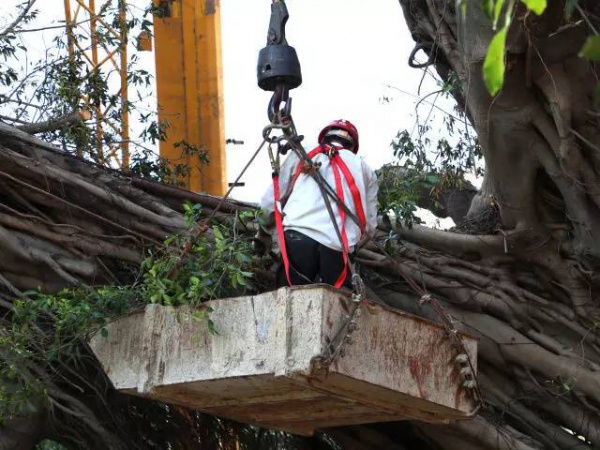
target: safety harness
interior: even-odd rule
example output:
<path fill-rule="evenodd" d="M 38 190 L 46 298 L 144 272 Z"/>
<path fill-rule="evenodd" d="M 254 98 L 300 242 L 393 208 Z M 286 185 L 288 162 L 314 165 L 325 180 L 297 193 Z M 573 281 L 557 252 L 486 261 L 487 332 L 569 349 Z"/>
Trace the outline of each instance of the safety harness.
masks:
<path fill-rule="evenodd" d="M 311 161 L 317 154 L 324 154 L 329 157 L 334 176 L 336 193 L 338 198 L 338 202 L 343 203 L 345 200 L 342 176 L 346 182 L 351 193 L 354 206 L 359 222 L 359 227 L 361 234 L 365 232 L 366 226 L 366 218 L 364 212 L 362 199 L 354 177 L 339 153 L 342 147 L 328 144 L 322 144 L 308 153 L 308 157 Z M 303 172 L 304 164 L 300 161 L 296 168 L 285 196 L 282 202 L 279 181 L 279 171 L 275 169 L 273 173 L 274 195 L 274 213 L 280 249 L 288 284 L 292 286 L 290 275 L 290 263 L 285 242 L 282 210 L 287 199 L 293 190 L 296 182 Z M 349 245 L 346 230 L 346 212 L 338 203 L 338 212 L 341 224 L 340 236 L 344 265 L 343 269 L 333 287 L 339 288 L 343 285 L 349 271 Z M 319 169 L 313 164 L 312 170 Z M 330 219 L 335 220 L 335 216 Z"/>

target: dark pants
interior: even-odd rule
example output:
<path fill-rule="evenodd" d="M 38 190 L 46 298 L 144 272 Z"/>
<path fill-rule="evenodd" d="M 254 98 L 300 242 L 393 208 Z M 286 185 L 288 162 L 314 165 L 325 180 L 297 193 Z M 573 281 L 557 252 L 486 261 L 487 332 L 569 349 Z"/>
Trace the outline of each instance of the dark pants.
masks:
<path fill-rule="evenodd" d="M 323 245 L 311 238 L 301 233 L 294 230 L 286 230 L 285 235 L 286 247 L 290 264 L 290 278 L 293 285 L 303 285 L 315 283 L 335 284 L 343 270 L 344 266 L 343 256 L 342 252 L 333 250 Z M 284 265 L 281 264 L 277 273 L 277 287 L 288 286 Z M 352 289 L 350 268 L 344 282 L 343 286 L 349 289 Z"/>

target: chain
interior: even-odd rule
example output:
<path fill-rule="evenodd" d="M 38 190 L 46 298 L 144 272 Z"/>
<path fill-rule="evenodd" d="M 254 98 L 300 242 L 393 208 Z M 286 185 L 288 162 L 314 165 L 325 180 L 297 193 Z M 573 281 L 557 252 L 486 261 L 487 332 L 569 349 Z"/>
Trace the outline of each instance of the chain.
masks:
<path fill-rule="evenodd" d="M 306 171 L 315 181 L 319 187 L 339 238 L 342 239 L 331 206 L 330 199 L 334 201 L 347 215 L 367 236 L 366 242 L 373 242 L 380 252 L 394 265 L 401 276 L 420 297 L 419 303 L 423 305 L 428 304 L 439 317 L 449 339 L 457 354 L 454 359 L 457 370 L 462 379 L 461 385 L 472 392 L 478 404 L 477 409 L 482 405 L 483 397 L 475 373 L 474 366 L 453 322 L 436 299 L 405 274 L 399 262 L 390 255 L 387 250 L 363 229 L 358 218 L 345 204 L 317 170 Z M 352 312 L 344 321 L 332 339 L 328 343 L 322 354 L 314 358 L 314 368 L 317 372 L 326 371 L 339 354 L 343 354 L 343 348 L 344 344 L 351 342 L 349 336 L 356 328 L 356 320 L 360 313 L 360 304 L 366 297 L 366 288 L 363 281 L 352 263 L 351 266 L 353 292 L 352 298 L 354 305 Z M 291 115 L 291 108 L 290 99 L 286 98 L 286 108 L 282 110 L 279 106 L 271 100 L 270 111 L 277 113 L 271 116 L 274 123 L 264 128 L 272 129 L 276 128 L 282 130 L 282 135 L 275 138 L 271 141 L 280 145 L 284 140 L 303 164 L 314 165 L 300 143 Z M 282 98 L 281 93 L 277 94 L 277 100 Z"/>
<path fill-rule="evenodd" d="M 451 342 L 457 353 L 454 362 L 462 379 L 462 386 L 472 391 L 480 407 L 483 402 L 483 397 L 475 373 L 473 364 L 465 347 L 451 318 L 444 310 L 436 299 L 429 293 L 419 286 L 416 282 L 406 275 L 399 262 L 394 259 L 380 244 L 373 239 L 371 239 L 377 247 L 396 268 L 398 272 L 407 283 L 420 296 L 419 305 L 429 305 L 439 317 Z"/>
<path fill-rule="evenodd" d="M 483 396 L 481 391 L 475 374 L 475 370 L 471 360 L 462 341 L 458 335 L 458 331 L 455 327 L 451 319 L 441 306 L 438 301 L 429 294 L 424 294 L 419 301 L 419 304 L 429 304 L 441 319 L 447 334 L 458 355 L 454 358 L 454 362 L 462 379 L 462 387 L 472 390 L 480 407 L 483 402 Z"/>
<path fill-rule="evenodd" d="M 366 288 L 365 284 L 355 266 L 353 262 L 349 262 L 351 273 L 351 281 L 353 286 L 354 292 L 352 299 L 355 303 L 359 303 L 366 298 Z"/>
<path fill-rule="evenodd" d="M 361 314 L 361 301 L 357 301 L 353 295 L 353 306 L 351 311 L 332 338 L 327 338 L 327 343 L 321 354 L 311 359 L 311 373 L 316 374 L 322 373 L 326 375 L 331 364 L 335 361 L 338 356 L 344 357 L 344 344 L 352 344 L 351 335 L 358 329 L 356 323 Z"/>

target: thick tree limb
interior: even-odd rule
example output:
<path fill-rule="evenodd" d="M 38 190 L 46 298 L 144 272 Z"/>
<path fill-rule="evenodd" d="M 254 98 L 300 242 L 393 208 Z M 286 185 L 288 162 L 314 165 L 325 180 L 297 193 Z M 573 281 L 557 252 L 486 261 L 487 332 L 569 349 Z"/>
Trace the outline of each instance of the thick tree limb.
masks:
<path fill-rule="evenodd" d="M 79 112 L 74 112 L 61 117 L 41 122 L 26 124 L 16 127 L 20 130 L 29 134 L 37 134 L 66 129 L 78 125 L 83 125 L 85 120 L 88 118 L 86 113 Z"/>
<path fill-rule="evenodd" d="M 398 224 L 393 225 L 394 231 L 398 234 L 401 239 L 405 239 L 431 249 L 435 249 L 459 256 L 476 255 L 478 258 L 483 257 L 506 253 L 511 246 L 506 238 L 501 235 L 478 236 L 448 232 L 434 229 L 416 224 L 409 227 Z"/>

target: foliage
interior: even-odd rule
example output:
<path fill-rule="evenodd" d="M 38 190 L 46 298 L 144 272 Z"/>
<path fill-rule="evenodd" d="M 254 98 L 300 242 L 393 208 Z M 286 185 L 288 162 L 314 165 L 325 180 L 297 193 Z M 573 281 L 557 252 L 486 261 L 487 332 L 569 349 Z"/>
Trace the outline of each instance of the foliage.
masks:
<path fill-rule="evenodd" d="M 502 87 L 504 81 L 505 67 L 505 48 L 506 40 L 512 17 L 516 1 L 514 0 L 483 0 L 483 8 L 487 16 L 492 22 L 494 30 L 499 24 L 504 9 L 503 22 L 501 28 L 492 39 L 487 52 L 483 67 L 483 75 L 485 83 L 490 94 L 495 95 L 499 92 Z"/>
<path fill-rule="evenodd" d="M 483 67 L 483 75 L 486 86 L 492 96 L 496 95 L 502 88 L 504 81 L 506 66 L 505 56 L 507 35 L 511 25 L 517 0 L 482 0 L 482 7 L 487 16 L 492 22 L 494 30 L 499 26 L 504 11 L 502 25 L 490 42 Z M 580 52 L 580 56 L 591 61 L 600 61 L 600 37 L 594 29 L 594 35 L 587 38 Z M 538 15 L 543 14 L 547 7 L 547 0 L 521 0 L 528 10 Z M 566 0 L 565 5 L 565 17 L 568 22 L 571 18 L 580 0 Z M 598 100 L 600 89 L 600 83 L 596 97 Z"/>
<path fill-rule="evenodd" d="M 104 0 L 98 3 L 95 33 L 89 31 L 90 24 L 82 11 L 80 20 L 72 26 L 58 29 L 45 37 L 50 43 L 38 59 L 34 60 L 35 54 L 29 46 L 32 41 L 25 39 L 28 24 L 37 26 L 38 11 L 34 9 L 28 12 L 14 29 L 0 36 L 0 59 L 3 63 L 0 69 L 0 113 L 2 120 L 18 126 L 49 121 L 68 116 L 74 112 L 81 113 L 84 120 L 72 122 L 42 133 L 40 137 L 56 144 L 65 151 L 90 159 L 99 164 L 115 167 L 122 163 L 118 151 L 121 145 L 122 112 L 126 109 L 130 116 L 130 122 L 138 124 L 135 130 L 137 138 L 129 138 L 131 157 L 130 169 L 133 173 L 180 186 L 189 169 L 175 161 L 172 167 L 153 150 L 158 141 L 165 140 L 169 124 L 157 120 L 156 106 L 151 103 L 153 76 L 140 66 L 139 55 L 128 48 L 130 55 L 127 65 L 127 83 L 130 100 L 125 104 L 121 103 L 119 73 L 110 60 L 94 69 L 90 64 L 93 41 L 100 50 L 99 61 L 114 52 L 113 57 L 117 62 L 120 57 L 118 36 L 130 36 L 143 32 L 151 35 L 152 23 L 148 16 L 155 12 L 151 4 L 143 14 L 128 5 L 125 21 L 120 18 L 118 0 Z M 182 158 L 189 156 L 197 157 L 198 165 L 207 163 L 206 150 L 180 144 L 182 148 Z M 19 9 L 26 8 L 26 2 Z"/>
<path fill-rule="evenodd" d="M 188 304 L 195 306 L 207 300 L 238 295 L 252 287 L 249 280 L 253 273 L 243 269 L 250 267 L 252 260 L 250 255 L 252 250 L 250 241 L 233 232 L 229 234 L 227 228 L 222 225 L 212 226 L 212 237 L 207 233 L 183 236 L 179 235 L 167 239 L 165 248 L 141 265 L 144 271 L 141 293 L 152 302 L 173 306 Z M 186 205 L 186 215 L 192 220 L 199 212 L 198 205 Z M 185 253 L 181 252 L 173 252 L 171 248 L 184 249 Z M 248 214 L 240 214 L 243 220 L 248 218 Z"/>
<path fill-rule="evenodd" d="M 180 158 L 175 160 L 156 155 L 153 150 L 145 147 L 132 155 L 129 170 L 131 173 L 141 177 L 184 188 L 187 184 L 187 178 L 191 172 L 191 168 L 187 161 L 197 161 L 198 165 L 205 164 L 209 164 L 209 158 L 208 153 L 204 147 L 192 146 L 185 141 L 181 141 L 174 144 L 175 147 L 182 149 Z M 166 131 L 158 139 L 152 138 L 153 143 L 157 140 L 162 140 L 166 138 Z M 146 131 L 155 129 L 154 125 L 150 125 Z"/>
<path fill-rule="evenodd" d="M 412 133 L 407 130 L 400 130 L 390 144 L 397 162 L 383 166 L 378 172 L 380 189 L 378 198 L 379 210 L 383 212 L 391 211 L 397 219 L 408 225 L 421 222 L 417 215 L 417 201 L 422 198 L 431 198 L 435 200 L 442 189 L 461 188 L 467 175 L 478 177 L 483 176 L 482 154 L 478 138 L 462 112 L 456 107 L 456 115 L 443 113 L 443 130 L 433 130 L 430 121 L 423 123 L 417 123 Z M 440 85 L 438 93 L 448 97 L 458 86 L 459 80 L 450 74 L 448 81 Z"/>
<path fill-rule="evenodd" d="M 8 418 L 32 413 L 47 396 L 46 379 L 28 373 L 32 361 L 37 362 L 39 367 L 76 366 L 80 356 L 80 344 L 97 332 L 107 336 L 106 324 L 114 318 L 150 303 L 155 303 L 172 306 L 191 305 L 195 308 L 194 318 L 205 322 L 210 332 L 216 331 L 209 315 L 211 310 L 201 304 L 212 299 L 240 295 L 253 289 L 251 268 L 252 264 L 250 239 L 235 232 L 236 224 L 215 224 L 211 227 L 197 224 L 201 211 L 200 205 L 185 204 L 186 218 L 190 227 L 187 233 L 169 237 L 161 250 L 152 253 L 143 263 L 137 282 L 127 286 L 104 286 L 94 289 L 87 287 L 72 287 L 51 295 L 37 291 L 25 293 L 27 297 L 14 302 L 11 326 L 3 329 L 0 338 L 0 349 L 3 357 L 0 361 L 0 377 L 9 382 L 0 388 L 0 423 Z M 249 220 L 252 213 L 239 213 L 234 222 Z"/>
<path fill-rule="evenodd" d="M 386 213 L 390 212 L 394 215 L 396 219 L 410 226 L 414 223 L 422 223 L 416 214 L 419 189 L 421 178 L 419 174 L 413 173 L 406 173 L 399 177 L 397 172 L 398 166 L 395 164 L 386 164 L 377 172 L 378 176 L 378 183 L 380 186 L 378 194 L 378 210 Z"/>
<path fill-rule="evenodd" d="M 600 61 L 600 35 L 596 35 L 594 36 L 590 36 L 586 41 L 582 49 L 581 48 L 580 56 L 587 59 L 591 61 Z"/>
<path fill-rule="evenodd" d="M 18 6 L 17 15 L 23 15 L 20 23 L 15 26 L 13 30 L 0 30 L 0 57 L 2 57 L 3 64 L 0 67 L 0 88 L 3 86 L 9 86 L 18 81 L 18 74 L 14 67 L 7 64 L 7 62 L 16 58 L 20 52 L 26 51 L 26 49 L 18 39 L 16 33 L 20 27 L 33 21 L 39 15 L 36 10 L 30 11 L 28 7 L 28 3 L 24 2 Z"/>

